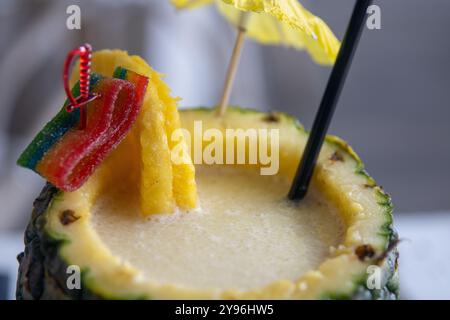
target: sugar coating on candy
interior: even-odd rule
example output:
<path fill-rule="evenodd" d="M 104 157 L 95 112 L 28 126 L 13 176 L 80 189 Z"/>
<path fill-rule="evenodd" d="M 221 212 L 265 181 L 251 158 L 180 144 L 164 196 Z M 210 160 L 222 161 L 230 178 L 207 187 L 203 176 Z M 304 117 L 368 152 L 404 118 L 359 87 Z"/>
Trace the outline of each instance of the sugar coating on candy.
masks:
<path fill-rule="evenodd" d="M 69 113 L 62 109 L 53 120 L 47 124 L 23 153 L 19 159 L 18 164 L 34 170 L 57 187 L 65 191 L 72 191 L 77 189 L 86 181 L 96 168 L 117 145 L 121 141 L 136 119 L 141 106 L 148 82 L 147 78 L 119 67 L 116 74 L 122 78 L 103 78 L 93 75 L 90 92 L 96 93 L 101 96 L 86 106 L 87 116 L 87 126 L 82 130 L 76 129 L 79 118 L 79 110 Z M 74 95 L 80 89 L 75 86 Z"/>
<path fill-rule="evenodd" d="M 118 79 L 102 79 L 94 89 L 92 93 L 99 93 L 103 95 L 91 103 L 87 107 L 87 124 L 85 130 L 80 130 L 76 128 L 71 128 L 43 157 L 36 167 L 36 171 L 60 188 L 66 191 L 71 191 L 76 189 L 91 175 L 95 168 L 103 159 L 96 157 L 96 150 L 103 144 L 107 142 L 111 134 L 115 129 L 112 125 L 113 113 L 115 110 L 120 111 L 122 105 L 127 106 L 131 104 L 134 93 L 134 87 L 131 83 Z M 115 106 L 120 94 L 125 96 L 120 103 Z M 88 157 L 90 161 L 84 160 Z"/>
<path fill-rule="evenodd" d="M 76 126 L 79 121 L 80 116 L 80 112 L 77 108 L 72 112 L 66 112 L 65 107 L 70 103 L 67 99 L 63 107 L 53 119 L 45 125 L 45 126 L 36 136 L 20 156 L 17 162 L 21 166 L 35 170 L 36 165 L 45 154 L 68 130 Z M 98 74 L 91 74 L 90 89 L 91 90 L 101 78 Z M 72 88 L 72 93 L 75 97 L 79 95 L 79 82 Z"/>

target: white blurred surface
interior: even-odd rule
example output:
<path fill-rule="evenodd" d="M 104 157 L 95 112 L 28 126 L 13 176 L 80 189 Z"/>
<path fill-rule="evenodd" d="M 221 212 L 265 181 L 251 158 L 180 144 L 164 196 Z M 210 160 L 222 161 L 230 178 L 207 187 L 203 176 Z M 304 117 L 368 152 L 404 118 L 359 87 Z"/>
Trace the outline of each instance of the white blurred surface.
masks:
<path fill-rule="evenodd" d="M 401 239 L 405 240 L 399 244 L 400 256 L 400 271 L 401 297 L 404 299 L 450 299 L 450 212 L 444 212 L 428 213 L 424 212 L 422 213 L 396 215 L 395 219 L 395 223 Z"/>
<path fill-rule="evenodd" d="M 15 299 L 16 279 L 18 267 L 18 263 L 16 258 L 19 253 L 23 250 L 23 235 L 18 233 L 13 233 L 5 232 L 0 234 L 0 274 L 4 274 L 8 276 L 9 280 L 7 284 L 7 292 L 6 296 L 10 299 Z M 5 287 L 0 289 L 5 290 Z"/>

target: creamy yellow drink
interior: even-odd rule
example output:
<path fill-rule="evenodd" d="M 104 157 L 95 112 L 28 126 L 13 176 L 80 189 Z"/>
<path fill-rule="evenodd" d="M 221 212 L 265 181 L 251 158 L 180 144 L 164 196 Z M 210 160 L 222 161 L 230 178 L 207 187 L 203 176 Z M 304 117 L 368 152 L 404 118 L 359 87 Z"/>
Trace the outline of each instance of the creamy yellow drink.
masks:
<path fill-rule="evenodd" d="M 205 165 L 197 168 L 196 177 L 200 201 L 200 208 L 187 212 L 182 211 L 168 215 L 155 215 L 143 220 L 135 193 L 127 193 L 119 191 L 102 194 L 94 205 L 91 218 L 93 226 L 106 246 L 115 254 L 138 269 L 148 279 L 164 284 L 176 284 L 194 288 L 216 288 L 220 289 L 235 288 L 245 290 L 266 285 L 276 280 L 283 279 L 294 281 L 307 271 L 315 269 L 328 256 L 330 247 L 338 245 L 342 238 L 343 226 L 336 209 L 317 191 L 311 193 L 301 205 L 289 204 L 285 196 L 289 187 L 288 181 L 275 176 L 261 176 L 258 171 Z M 115 233 L 122 229 L 120 238 Z"/>

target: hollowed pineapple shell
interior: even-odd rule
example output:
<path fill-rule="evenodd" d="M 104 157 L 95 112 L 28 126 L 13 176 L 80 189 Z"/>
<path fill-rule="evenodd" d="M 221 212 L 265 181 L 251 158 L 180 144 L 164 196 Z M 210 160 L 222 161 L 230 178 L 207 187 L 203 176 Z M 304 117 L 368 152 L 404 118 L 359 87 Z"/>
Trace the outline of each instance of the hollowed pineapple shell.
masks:
<path fill-rule="evenodd" d="M 89 224 L 87 205 L 96 197 L 80 202 L 77 192 L 94 193 L 92 181 L 74 194 L 63 193 L 50 185 L 46 186 L 34 204 L 34 210 L 25 235 L 25 251 L 18 256 L 20 264 L 17 291 L 17 299 L 100 299 L 217 298 L 257 299 L 262 298 L 301 299 L 394 299 L 398 297 L 397 251 L 395 247 L 397 236 L 393 229 L 392 206 L 390 198 L 366 172 L 360 159 L 350 147 L 339 138 L 328 136 L 320 155 L 312 182 L 338 206 L 347 229 L 341 247 L 315 270 L 304 274 L 297 282 L 285 282 L 281 285 L 269 286 L 247 292 L 227 291 L 220 292 L 192 290 L 182 287 L 157 285 L 153 283 L 134 282 L 135 272 L 132 267 L 121 264 L 107 249 Z M 203 120 L 203 128 L 280 128 L 280 173 L 291 178 L 294 174 L 309 133 L 293 118 L 283 113 L 265 113 L 239 108 L 229 108 L 224 118 L 217 118 L 211 109 L 199 108 L 180 111 L 182 127 L 192 130 L 193 120 Z M 73 264 L 81 266 L 82 281 L 80 290 L 68 290 L 66 284 L 66 267 Z M 370 264 L 379 267 L 382 272 L 381 288 L 369 289 L 366 284 Z"/>

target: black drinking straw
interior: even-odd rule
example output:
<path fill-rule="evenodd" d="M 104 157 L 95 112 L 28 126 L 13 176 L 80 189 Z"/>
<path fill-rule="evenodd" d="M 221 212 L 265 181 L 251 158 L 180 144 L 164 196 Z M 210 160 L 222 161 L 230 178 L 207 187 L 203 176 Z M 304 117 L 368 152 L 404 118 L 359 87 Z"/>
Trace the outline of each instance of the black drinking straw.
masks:
<path fill-rule="evenodd" d="M 333 114 L 344 83 L 364 25 L 367 10 L 373 0 L 357 0 L 344 38 L 320 105 L 319 109 L 316 115 L 310 135 L 288 195 L 289 200 L 300 200 L 304 198 L 307 192 L 314 168 Z"/>

